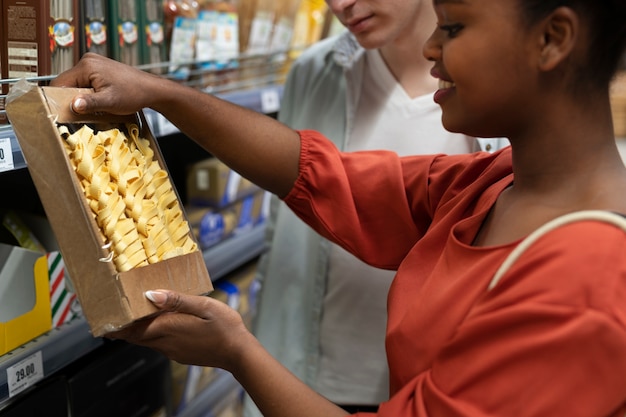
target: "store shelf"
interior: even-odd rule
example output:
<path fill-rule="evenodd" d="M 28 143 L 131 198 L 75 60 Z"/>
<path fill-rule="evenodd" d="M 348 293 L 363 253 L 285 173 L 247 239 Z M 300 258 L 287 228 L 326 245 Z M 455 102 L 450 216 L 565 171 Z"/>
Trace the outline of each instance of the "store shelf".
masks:
<path fill-rule="evenodd" d="M 104 339 L 93 337 L 85 318 L 78 318 L 48 332 L 4 355 L 0 355 L 0 410 L 8 407 L 32 386 L 42 381 L 98 348 L 104 343 Z M 275 75 L 279 64 L 263 58 L 263 69 L 258 71 L 250 66 L 241 68 L 241 76 L 245 72 L 247 77 L 237 76 L 235 82 L 225 83 L 218 79 L 215 85 L 196 87 L 201 91 L 255 111 L 272 115 L 278 111 L 283 91 L 283 75 Z M 212 280 L 217 281 L 232 271 L 257 257 L 266 250 L 265 225 L 259 225 L 250 230 L 235 235 L 203 252 L 203 256 Z M 226 409 L 241 394 L 241 387 L 229 373 L 220 370 L 219 377 L 191 403 L 180 416 L 187 417 L 213 416 Z M 27 165 L 16 137 L 10 124 L 0 124 L 0 178 L 4 172 L 23 170 Z M 145 109 L 144 114 L 154 136 L 158 138 L 181 132 L 161 115 L 149 109 Z M 16 372 L 32 368 L 37 371 L 24 381 L 16 385 Z M 45 83 L 53 77 L 38 77 L 27 81 Z M 6 120 L 6 112 L 0 109 L 0 120 Z M 2 84 L 17 80 L 0 80 Z"/>
<path fill-rule="evenodd" d="M 14 392 L 9 383 L 17 365 L 21 363 L 31 361 L 41 363 L 43 369 L 40 369 L 32 383 L 45 378 L 98 347 L 103 343 L 103 339 L 92 337 L 87 322 L 82 318 L 78 318 L 60 327 L 52 330 L 39 337 L 0 357 L 0 409 L 13 397 L 21 392 Z M 265 250 L 264 243 L 265 226 L 258 226 L 246 233 L 234 236 L 204 252 L 204 256 L 211 278 L 215 281 L 246 262 L 255 258 Z M 202 394 L 203 398 L 212 396 L 214 391 L 223 389 L 216 387 L 207 393 Z"/>
<path fill-rule="evenodd" d="M 24 363 L 28 364 L 32 363 L 37 367 L 42 364 L 43 369 L 37 369 L 37 374 L 29 381 L 31 385 L 42 379 L 44 379 L 74 361 L 102 345 L 103 340 L 92 336 L 86 321 L 82 318 L 78 318 L 50 331 L 39 337 L 0 357 L 0 408 L 14 396 L 16 396 L 22 391 L 18 388 L 8 383 L 13 380 L 13 372 L 20 368 L 20 364 Z"/>
<path fill-rule="evenodd" d="M 265 240 L 265 225 L 259 225 L 248 232 L 235 235 L 229 238 L 215 246 L 204 251 L 204 257 L 207 268 L 212 280 L 215 281 L 221 278 L 238 267 L 255 258 L 264 252 L 267 248 Z"/>
<path fill-rule="evenodd" d="M 211 417 L 216 416 L 226 409 L 241 392 L 242 388 L 231 374 L 221 369 L 215 369 L 218 374 L 215 380 L 204 390 L 186 407 L 175 417 Z"/>

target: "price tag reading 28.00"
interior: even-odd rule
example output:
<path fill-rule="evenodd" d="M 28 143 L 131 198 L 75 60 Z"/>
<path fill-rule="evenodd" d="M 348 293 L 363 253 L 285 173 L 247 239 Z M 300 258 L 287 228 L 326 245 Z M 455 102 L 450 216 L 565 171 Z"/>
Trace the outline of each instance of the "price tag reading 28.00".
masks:
<path fill-rule="evenodd" d="M 40 350 L 34 354 L 12 366 L 7 369 L 7 381 L 9 394 L 9 398 L 23 391 L 33 385 L 44 377 L 42 354 Z"/>

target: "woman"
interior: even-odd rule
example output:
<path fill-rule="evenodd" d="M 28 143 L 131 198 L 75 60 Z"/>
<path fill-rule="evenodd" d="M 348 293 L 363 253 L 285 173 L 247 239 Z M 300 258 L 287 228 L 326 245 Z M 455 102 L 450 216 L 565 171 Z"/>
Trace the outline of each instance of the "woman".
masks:
<path fill-rule="evenodd" d="M 416 45 L 423 45 L 437 23 L 431 0 L 328 0 L 329 9 L 348 30 L 338 36 L 323 40 L 305 51 L 292 66 L 285 86 L 279 120 L 294 129 L 312 129 L 321 133 L 344 151 L 387 149 L 402 155 L 469 153 L 480 149 L 494 151 L 507 142 L 502 139 L 479 139 L 446 131 L 441 124 L 441 109 L 432 99 L 438 81 L 430 75 L 431 64 L 416 50 Z M 388 398 L 389 377 L 384 345 L 387 293 L 396 270 L 385 270 L 368 265 L 337 245 L 331 243 L 305 224 L 284 204 L 273 204 L 268 226 L 268 251 L 260 260 L 257 277 L 261 284 L 253 332 L 269 353 L 320 394 L 349 411 L 375 411 L 378 404 Z M 258 415 L 251 402 L 246 401 L 246 416 Z"/>
<path fill-rule="evenodd" d="M 73 107 L 78 113 L 100 111 L 129 113 L 147 106 L 159 111 L 218 158 L 283 199 L 309 225 L 371 265 L 398 270 L 389 294 L 386 348 L 390 369 L 390 399 L 379 406 L 378 416 L 448 416 L 622 416 L 626 411 L 626 256 L 626 235 L 615 227 L 592 220 L 560 227 L 535 243 L 491 291 L 487 288 L 498 267 L 524 236 L 561 214 L 590 209 L 626 213 L 626 170 L 615 144 L 609 101 L 609 84 L 626 46 L 626 4 L 621 0 L 434 0 L 439 25 L 423 48 L 441 85 L 433 98 L 442 107 L 445 128 L 473 136 L 508 137 L 512 146 L 496 152 L 445 156 L 414 156 L 403 158 L 386 151 L 342 153 L 314 131 L 294 131 L 268 118 L 93 55 L 86 56 L 77 67 L 59 76 L 54 85 L 92 86 L 97 94 L 76 97 Z M 146 294 L 156 305 L 170 312 L 112 335 L 162 351 L 176 361 L 220 367 L 232 372 L 266 416 L 341 416 L 346 412 L 309 389 L 271 357 L 246 329 L 236 312 L 211 298 L 183 296 L 164 290 Z"/>

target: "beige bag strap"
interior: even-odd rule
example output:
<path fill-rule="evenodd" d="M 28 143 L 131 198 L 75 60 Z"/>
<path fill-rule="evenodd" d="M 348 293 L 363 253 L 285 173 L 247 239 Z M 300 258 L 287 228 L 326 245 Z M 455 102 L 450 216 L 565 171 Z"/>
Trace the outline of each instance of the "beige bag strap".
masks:
<path fill-rule="evenodd" d="M 608 211 L 598 210 L 586 210 L 566 214 L 550 221 L 538 228 L 525 238 L 508 256 L 497 271 L 487 289 L 490 290 L 496 286 L 502 277 L 514 262 L 537 240 L 546 233 L 563 225 L 582 220 L 595 220 L 612 224 L 623 229 L 626 233 L 626 218 L 619 214 Z"/>

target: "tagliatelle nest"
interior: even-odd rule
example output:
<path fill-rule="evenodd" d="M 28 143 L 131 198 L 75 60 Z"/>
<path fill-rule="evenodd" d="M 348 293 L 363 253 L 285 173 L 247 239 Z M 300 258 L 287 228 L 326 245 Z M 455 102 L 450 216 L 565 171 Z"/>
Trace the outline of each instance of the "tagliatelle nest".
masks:
<path fill-rule="evenodd" d="M 130 123 L 127 127 L 128 137 L 122 130 L 115 128 L 96 132 L 85 124 L 73 134 L 64 124 L 59 127 L 59 132 L 64 141 L 69 158 L 77 174 L 94 217 L 111 252 L 110 258 L 119 272 L 154 263 L 176 256 L 183 255 L 197 250 L 197 246 L 190 236 L 190 230 L 167 172 L 160 167 L 148 140 L 139 137 L 139 127 Z"/>

